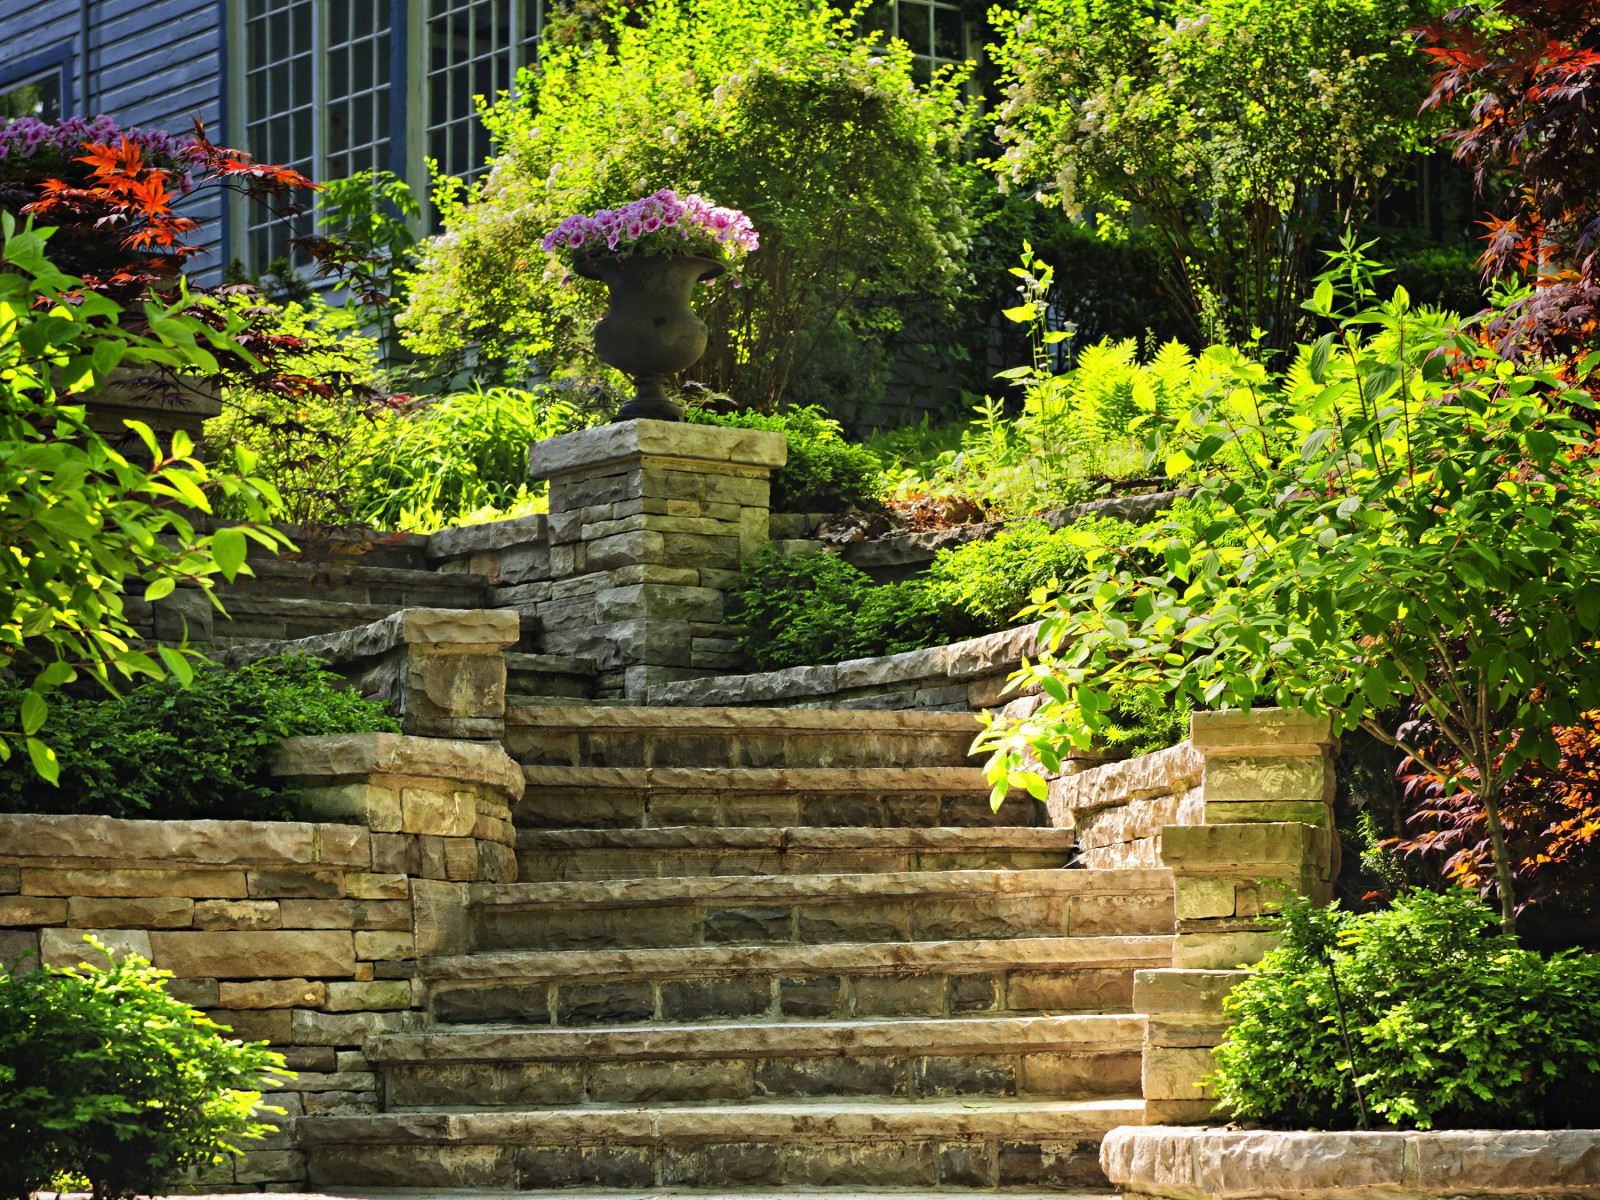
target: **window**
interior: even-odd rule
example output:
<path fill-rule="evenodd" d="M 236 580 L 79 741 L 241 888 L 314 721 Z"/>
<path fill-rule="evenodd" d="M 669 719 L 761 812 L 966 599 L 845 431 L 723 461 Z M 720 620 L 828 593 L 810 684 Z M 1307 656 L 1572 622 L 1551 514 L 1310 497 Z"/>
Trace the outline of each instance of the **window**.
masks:
<path fill-rule="evenodd" d="M 887 38 L 900 38 L 907 43 L 914 57 L 914 76 L 920 83 L 929 80 L 936 69 L 965 61 L 969 56 L 966 22 L 958 5 L 937 0 L 876 0 L 863 15 L 863 29 L 881 34 Z"/>
<path fill-rule="evenodd" d="M 474 96 L 492 97 L 513 89 L 515 69 L 531 64 L 536 57 L 537 37 L 543 26 L 544 0 L 431 0 L 427 22 L 427 156 L 436 161 L 445 173 L 471 180 L 483 171 L 491 149 L 488 135 L 477 116 Z"/>
<path fill-rule="evenodd" d="M 471 179 L 481 174 L 492 148 L 473 99 L 515 89 L 515 70 L 534 61 L 548 0 L 232 0 L 237 41 L 232 64 L 238 142 L 259 160 L 290 165 L 319 181 L 346 177 L 364 169 L 388 169 L 405 178 L 421 194 L 427 181 L 425 159 L 435 159 L 447 173 Z M 305 233 L 263 210 L 235 210 L 244 224 L 236 250 L 256 272 L 288 254 L 289 238 Z"/>
<path fill-rule="evenodd" d="M 61 77 L 58 71 L 4 87 L 0 92 L 0 124 L 24 117 L 31 117 L 48 122 L 58 121 L 62 115 L 62 98 Z"/>
<path fill-rule="evenodd" d="M 389 161 L 389 0 L 247 0 L 244 11 L 244 147 L 261 161 L 289 165 L 315 179 L 342 178 L 363 169 L 386 167 Z M 288 239 L 310 232 L 259 207 L 246 213 L 247 261 L 256 271 L 289 254 Z"/>

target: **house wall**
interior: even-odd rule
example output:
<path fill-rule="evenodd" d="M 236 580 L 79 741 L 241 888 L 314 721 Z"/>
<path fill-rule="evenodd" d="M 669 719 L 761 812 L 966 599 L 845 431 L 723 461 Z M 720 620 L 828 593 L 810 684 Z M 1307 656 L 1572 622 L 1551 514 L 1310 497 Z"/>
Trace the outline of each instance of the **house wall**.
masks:
<path fill-rule="evenodd" d="M 212 139 L 226 145 L 223 79 L 224 37 L 220 0 L 8 0 L 0 27 L 0 88 L 64 60 L 69 84 L 63 96 L 64 115 L 107 115 L 125 127 L 164 128 L 178 134 L 191 130 L 193 115 L 203 120 Z M 217 283 L 224 266 L 224 208 L 220 191 L 204 189 L 179 208 L 201 224 L 205 254 L 196 259 L 195 277 L 202 283 Z M 87 72 L 83 49 L 87 29 Z"/>

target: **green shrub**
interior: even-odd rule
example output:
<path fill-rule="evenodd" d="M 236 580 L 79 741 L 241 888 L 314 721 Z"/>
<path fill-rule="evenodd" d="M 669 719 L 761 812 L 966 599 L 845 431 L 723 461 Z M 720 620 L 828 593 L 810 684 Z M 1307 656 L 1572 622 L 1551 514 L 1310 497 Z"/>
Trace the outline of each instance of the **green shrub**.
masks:
<path fill-rule="evenodd" d="M 771 512 L 831 512 L 874 503 L 883 485 L 878 457 L 866 447 L 845 441 L 841 425 L 817 407 L 790 408 L 774 415 L 751 412 L 720 414 L 692 405 L 686 406 L 686 419 L 696 423 L 760 429 L 786 433 L 789 447 L 786 464 L 772 472 Z"/>
<path fill-rule="evenodd" d="M 1385 911 L 1361 915 L 1299 903 L 1281 915 L 1283 941 L 1226 1002 L 1235 1021 L 1226 1043 L 1217 1050 L 1216 1095 L 1240 1118 L 1290 1128 L 1354 1128 L 1357 1124 L 1356 1080 L 1375 1126 L 1549 1128 L 1591 1123 L 1600 1102 L 1600 957 L 1571 952 L 1544 959 L 1496 929 L 1497 914 L 1460 889 L 1446 893 L 1410 892 Z M 1354 1053 L 1354 1072 L 1339 1030 L 1325 948 L 1331 951 Z"/>
<path fill-rule="evenodd" d="M 58 788 L 41 780 L 18 757 L 0 765 L 0 811 L 98 814 L 126 818 L 291 819 L 295 796 L 267 773 L 282 738 L 297 735 L 399 730 L 379 705 L 342 690 L 318 660 L 301 657 L 262 660 L 236 671 L 215 669 L 198 672 L 188 689 L 171 679 L 142 684 L 120 700 L 64 700 L 53 706 L 42 734 L 56 750 L 61 768 Z M 0 720 L 15 723 L 24 692 L 0 685 Z"/>
<path fill-rule="evenodd" d="M 1056 530 L 1041 521 L 1024 521 L 991 538 L 938 552 L 927 574 L 927 587 L 944 602 L 978 618 L 987 629 L 999 629 L 1017 621 L 1032 592 L 1053 580 L 1064 581 L 1075 577 L 1083 571 L 1085 550 L 1071 539 L 1071 529 Z"/>
<path fill-rule="evenodd" d="M 251 1122 L 262 1082 L 270 1075 L 283 1075 L 283 1058 L 261 1043 L 243 1044 L 225 1038 L 220 1027 L 166 993 L 161 982 L 171 976 L 132 954 L 122 963 L 19 973 L 0 968 L 0 1142 L 9 1148 L 0 1158 L 0 1192 L 23 1200 L 63 1176 L 88 1178 L 97 1200 L 169 1194 L 191 1168 L 205 1168 L 234 1151 L 232 1139 L 257 1137 L 268 1127 Z"/>

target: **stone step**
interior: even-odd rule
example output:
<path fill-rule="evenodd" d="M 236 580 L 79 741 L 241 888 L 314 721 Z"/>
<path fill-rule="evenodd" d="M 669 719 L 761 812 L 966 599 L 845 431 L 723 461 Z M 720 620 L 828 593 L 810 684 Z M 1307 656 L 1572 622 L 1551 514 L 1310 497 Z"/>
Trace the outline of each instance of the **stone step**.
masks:
<path fill-rule="evenodd" d="M 518 830 L 517 848 L 519 882 L 602 880 L 625 878 L 776 874 L 848 874 L 923 870 L 1022 869 L 1066 867 L 1072 856 L 1075 836 L 1071 830 L 1036 828 L 758 828 L 682 826 L 666 828 L 607 830 Z"/>
<path fill-rule="evenodd" d="M 598 670 L 594 660 L 589 657 L 524 653 L 509 653 L 505 656 L 507 671 L 507 722 L 522 724 L 523 720 L 515 710 L 538 707 L 563 713 L 584 712 L 595 689 L 595 680 Z"/>
<path fill-rule="evenodd" d="M 1084 1100 L 1009 1099 L 916 1101 L 886 1099 L 642 1108 L 575 1107 L 561 1110 L 459 1113 L 391 1113 L 300 1118 L 295 1125 L 315 1187 L 517 1189 L 599 1187 L 647 1189 L 686 1186 L 700 1189 L 798 1187 L 852 1189 L 884 1187 L 1106 1189 L 1098 1163 L 1098 1145 L 1110 1128 L 1143 1122 L 1143 1100 L 1133 1097 Z"/>
<path fill-rule="evenodd" d="M 877 942 L 1157 934 L 1174 930 L 1173 884 L 1166 869 L 1102 871 L 1047 869 L 889 872 L 867 874 L 712 876 L 556 883 L 472 884 L 467 891 L 475 949 L 584 949 L 791 943 Z"/>
<path fill-rule="evenodd" d="M 717 946 L 595 951 L 502 951 L 419 959 L 418 970 L 432 1018 L 444 1024 L 508 1022 L 572 1027 L 645 1022 L 850 1019 L 1131 1012 L 1134 970 L 1170 967 L 1173 937 L 1161 935 L 729 947 Z"/>
<path fill-rule="evenodd" d="M 603 1029 L 546 1028 L 389 1035 L 367 1040 L 364 1053 L 383 1078 L 386 1111 L 528 1108 L 590 1104 L 642 1104 L 720 1101 L 763 1103 L 814 1097 L 882 1096 L 920 1100 L 1031 1095 L 1064 1098 L 1125 1094 L 1139 1090 L 1144 1016 L 1116 1015 L 639 1027 Z"/>
<path fill-rule="evenodd" d="M 967 753 L 980 727 L 973 716 L 963 713 L 710 708 L 563 709 L 545 706 L 528 712 L 507 713 L 507 750 L 528 765 L 575 767 L 711 767 L 734 768 L 963 767 L 981 762 Z"/>
<path fill-rule="evenodd" d="M 268 561 L 250 562 L 254 575 L 240 575 L 231 583 L 219 583 L 217 590 L 227 606 L 229 596 L 267 596 L 413 607 L 450 608 L 481 608 L 487 604 L 489 581 L 485 575 L 464 573 L 443 574 L 429 570 L 380 566 Z"/>
<path fill-rule="evenodd" d="M 399 603 L 372 603 L 248 594 L 222 596 L 226 616 L 219 612 L 214 619 L 214 644 L 219 648 L 291 640 L 352 629 L 381 620 L 407 606 Z"/>
<path fill-rule="evenodd" d="M 527 788 L 513 815 L 517 826 L 539 829 L 615 829 L 689 825 L 753 827 L 818 826 L 834 827 L 1043 826 L 1050 824 L 1043 804 L 1014 791 L 998 812 L 992 810 L 982 769 L 971 767 L 762 768 L 538 766 L 523 767 Z"/>

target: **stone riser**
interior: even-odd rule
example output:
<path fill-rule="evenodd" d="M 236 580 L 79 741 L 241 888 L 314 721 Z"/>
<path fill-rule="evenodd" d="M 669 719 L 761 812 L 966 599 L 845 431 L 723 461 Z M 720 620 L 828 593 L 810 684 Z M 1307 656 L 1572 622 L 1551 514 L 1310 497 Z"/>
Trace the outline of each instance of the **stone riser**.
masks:
<path fill-rule="evenodd" d="M 1098 1138 L 1046 1141 L 986 1142 L 922 1138 L 871 1142 L 811 1140 L 800 1143 L 688 1141 L 682 1144 L 581 1146 L 567 1144 L 316 1146 L 306 1153 L 313 1185 L 318 1187 L 519 1189 L 624 1188 L 866 1188 L 1033 1189 L 1106 1192 L 1110 1187 L 1098 1163 Z"/>
<path fill-rule="evenodd" d="M 1071 852 L 997 849 L 962 853 L 929 851 L 776 851 L 764 852 L 708 851 L 697 853 L 664 851 L 582 850 L 554 853 L 521 850 L 517 855 L 519 882 L 545 882 L 731 875 L 792 875 L 1000 869 L 1026 870 L 1067 867 Z"/>
<path fill-rule="evenodd" d="M 1141 1056 L 1137 1048 L 1077 1055 L 1050 1051 L 1010 1054 L 853 1055 L 556 1062 L 389 1063 L 383 1070 L 386 1111 L 509 1107 L 523 1109 L 593 1104 L 618 1105 L 715 1101 L 753 1103 L 827 1097 L 876 1097 L 908 1100 L 1028 1096 L 1069 1098 L 1128 1094 L 1140 1088 Z"/>
<path fill-rule="evenodd" d="M 536 829 L 614 829 L 682 826 L 743 827 L 815 826 L 820 827 L 893 828 L 1040 826 L 1049 824 L 1042 804 L 1029 798 L 1012 796 L 996 812 L 991 810 L 987 792 L 930 793 L 924 792 L 801 792 L 780 788 L 768 790 L 556 787 L 531 785 L 513 812 L 517 826 Z"/>
<path fill-rule="evenodd" d="M 423 583 L 396 585 L 354 582 L 310 583 L 298 579 L 265 577 L 254 580 L 241 575 L 231 584 L 217 589 L 225 605 L 231 609 L 230 600 L 253 603 L 276 598 L 328 603 L 345 603 L 402 607 L 450 608 L 471 609 L 485 607 L 487 584 L 437 582 L 431 585 Z"/>
<path fill-rule="evenodd" d="M 1158 935 L 1174 928 L 1171 894 L 1077 895 L 1004 892 L 958 900 L 946 895 L 899 899 L 871 895 L 806 897 L 794 902 L 665 904 L 653 897 L 631 907 L 481 906 L 472 912 L 474 947 L 479 950 L 566 950 L 703 946 L 946 941 L 961 938 L 979 939 Z"/>
<path fill-rule="evenodd" d="M 585 1027 L 650 1022 L 936 1018 L 983 1015 L 997 1017 L 1076 1013 L 1127 1013 L 1132 1008 L 1134 966 L 1108 963 L 1067 970 L 1040 967 L 978 972 L 951 968 L 902 973 L 797 970 L 729 976 L 688 975 L 655 979 L 620 979 L 607 982 L 511 981 L 469 985 L 437 980 L 430 988 L 430 1009 L 435 1020 L 445 1024 L 509 1023 Z"/>
<path fill-rule="evenodd" d="M 967 753 L 978 726 L 961 733 L 845 731 L 806 732 L 743 730 L 685 730 L 639 731 L 626 729 L 577 733 L 524 727 L 508 729 L 508 753 L 528 765 L 621 767 L 818 768 L 957 767 L 982 765 Z"/>

